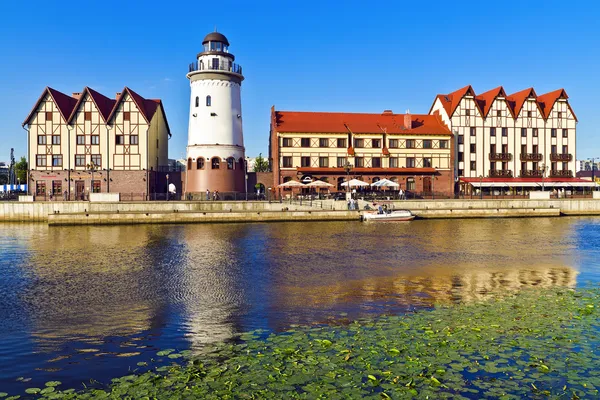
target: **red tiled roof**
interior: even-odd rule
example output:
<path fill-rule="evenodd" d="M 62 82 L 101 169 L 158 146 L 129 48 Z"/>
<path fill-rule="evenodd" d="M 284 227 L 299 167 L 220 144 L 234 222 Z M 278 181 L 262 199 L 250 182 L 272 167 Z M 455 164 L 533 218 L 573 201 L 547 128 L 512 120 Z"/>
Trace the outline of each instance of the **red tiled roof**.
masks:
<path fill-rule="evenodd" d="M 78 100 L 63 93 L 49 87 L 46 87 L 43 91 L 41 95 L 36 102 L 34 106 L 22 124 L 23 127 L 28 123 L 33 116 L 39 106 L 39 105 L 46 95 L 46 94 L 50 94 L 60 113 L 65 121 L 69 121 L 68 120 L 74 107 Z"/>
<path fill-rule="evenodd" d="M 383 130 L 390 134 L 418 134 L 451 135 L 452 133 L 438 115 L 423 115 L 419 114 L 411 115 L 411 129 L 404 128 L 404 114 L 394 114 L 390 113 L 380 114 L 352 113 L 320 112 L 275 111 L 276 130 L 280 132 L 319 133 L 379 133 Z"/>
<path fill-rule="evenodd" d="M 512 109 L 513 115 L 516 118 L 519 114 L 527 98 L 534 97 L 532 98 L 537 98 L 537 94 L 533 88 L 528 88 L 512 94 L 507 97 L 507 101 L 511 109 Z"/>
<path fill-rule="evenodd" d="M 470 84 L 464 87 L 448 94 L 438 94 L 435 99 L 439 99 L 443 106 L 449 117 L 451 117 L 460 103 L 463 97 L 468 94 L 474 96 L 475 94 L 473 89 Z"/>
<path fill-rule="evenodd" d="M 506 94 L 502 86 L 493 89 L 476 96 L 476 101 L 478 105 L 483 117 L 486 118 L 489 112 L 494 101 L 498 97 L 506 97 Z"/>
<path fill-rule="evenodd" d="M 548 118 L 553 107 L 557 100 L 560 98 L 568 99 L 568 95 L 564 89 L 560 89 L 538 96 L 537 101 L 540 108 L 545 119 Z"/>
<path fill-rule="evenodd" d="M 68 123 L 70 123 L 79 109 L 80 105 L 83 101 L 86 93 L 89 95 L 96 106 L 104 121 L 107 122 L 112 109 L 114 108 L 115 100 L 110 99 L 96 91 L 86 86 L 81 93 L 77 102 L 71 113 L 69 118 Z"/>

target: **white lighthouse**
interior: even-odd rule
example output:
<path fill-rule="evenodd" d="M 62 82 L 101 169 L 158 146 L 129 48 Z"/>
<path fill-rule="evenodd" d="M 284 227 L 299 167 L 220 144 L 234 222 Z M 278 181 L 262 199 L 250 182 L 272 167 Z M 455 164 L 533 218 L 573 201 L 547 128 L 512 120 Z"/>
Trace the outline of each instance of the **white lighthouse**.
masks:
<path fill-rule="evenodd" d="M 187 154 L 187 167 L 185 183 L 187 193 L 199 193 L 219 191 L 224 199 L 228 192 L 245 192 L 245 170 L 244 166 L 245 152 L 243 138 L 241 102 L 241 83 L 244 79 L 241 66 L 234 63 L 235 57 L 229 51 L 229 42 L 223 34 L 216 32 L 207 34 L 202 43 L 204 49 L 197 56 L 197 60 L 190 65 L 187 77 L 190 81 L 191 90 Z"/>

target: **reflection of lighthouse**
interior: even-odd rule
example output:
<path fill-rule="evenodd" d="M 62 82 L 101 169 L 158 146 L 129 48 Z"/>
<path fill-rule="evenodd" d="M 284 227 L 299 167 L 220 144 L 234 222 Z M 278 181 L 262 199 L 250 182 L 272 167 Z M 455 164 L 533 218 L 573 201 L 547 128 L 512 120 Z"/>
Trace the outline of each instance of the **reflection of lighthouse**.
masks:
<path fill-rule="evenodd" d="M 207 190 L 223 192 L 241 192 L 245 191 L 244 178 L 245 174 L 241 106 L 241 83 L 243 78 L 241 66 L 233 62 L 236 57 L 228 51 L 229 43 L 225 36 L 216 32 L 207 35 L 202 42 L 203 50 L 197 57 L 197 61 L 191 64 L 187 76 L 190 81 L 191 90 L 187 154 L 186 193 L 203 192 Z"/>

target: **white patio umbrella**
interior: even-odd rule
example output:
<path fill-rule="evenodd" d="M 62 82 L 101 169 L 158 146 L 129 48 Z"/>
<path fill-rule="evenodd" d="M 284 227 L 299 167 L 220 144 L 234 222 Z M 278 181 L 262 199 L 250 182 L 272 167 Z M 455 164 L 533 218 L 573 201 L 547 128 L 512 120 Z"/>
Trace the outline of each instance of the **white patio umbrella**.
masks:
<path fill-rule="evenodd" d="M 401 186 L 397 183 L 385 178 L 371 184 L 372 187 L 398 187 Z"/>
<path fill-rule="evenodd" d="M 331 187 L 335 186 L 331 184 L 320 180 L 315 180 L 310 183 L 305 185 L 305 186 L 310 187 L 318 187 L 322 188 L 327 187 Z"/>
<path fill-rule="evenodd" d="M 347 182 L 344 182 L 340 185 L 343 186 L 356 187 L 360 187 L 369 186 L 369 184 L 367 182 L 361 181 L 357 179 L 353 179 Z"/>
<path fill-rule="evenodd" d="M 307 186 L 302 183 L 294 180 L 291 180 L 282 184 L 278 185 L 279 188 L 294 187 L 302 187 Z"/>

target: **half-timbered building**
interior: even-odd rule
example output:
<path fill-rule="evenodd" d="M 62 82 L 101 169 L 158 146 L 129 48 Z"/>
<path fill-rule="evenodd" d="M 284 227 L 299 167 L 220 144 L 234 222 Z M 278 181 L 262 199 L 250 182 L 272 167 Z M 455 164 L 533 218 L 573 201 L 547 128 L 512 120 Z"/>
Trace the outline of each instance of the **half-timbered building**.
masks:
<path fill-rule="evenodd" d="M 122 193 L 125 198 L 147 199 L 152 193 L 165 192 L 164 183 L 165 175 L 168 171 L 168 139 L 171 135 L 162 102 L 154 99 L 146 99 L 127 87 L 111 99 L 86 86 L 82 91 L 69 96 L 51 88 L 46 88 L 23 123 L 28 133 L 29 181 L 30 192 L 38 199 L 87 199 L 90 193 Z"/>

